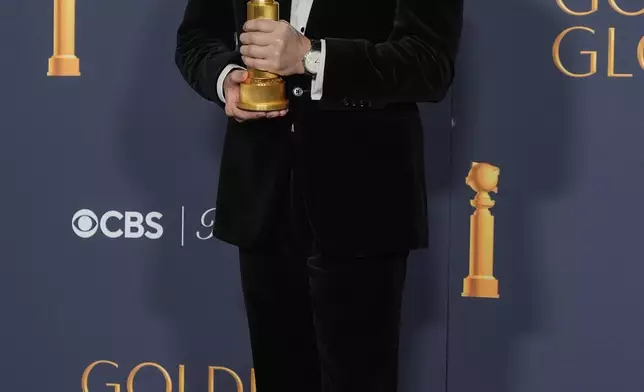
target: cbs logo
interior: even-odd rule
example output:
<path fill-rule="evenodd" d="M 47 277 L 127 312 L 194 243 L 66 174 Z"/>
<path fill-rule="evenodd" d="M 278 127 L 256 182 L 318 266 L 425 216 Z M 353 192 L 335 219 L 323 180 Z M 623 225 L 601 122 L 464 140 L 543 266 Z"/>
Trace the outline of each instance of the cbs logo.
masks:
<path fill-rule="evenodd" d="M 158 212 L 151 212 L 145 215 L 135 211 L 126 211 L 122 213 L 118 211 L 107 211 L 99 217 L 92 210 L 86 209 L 81 209 L 74 214 L 72 220 L 72 228 L 75 234 L 80 237 L 85 239 L 93 237 L 100 230 L 102 234 L 109 238 L 115 239 L 120 237 L 131 238 L 140 238 L 144 236 L 150 239 L 159 239 L 163 233 L 163 228 L 159 221 L 163 215 Z"/>

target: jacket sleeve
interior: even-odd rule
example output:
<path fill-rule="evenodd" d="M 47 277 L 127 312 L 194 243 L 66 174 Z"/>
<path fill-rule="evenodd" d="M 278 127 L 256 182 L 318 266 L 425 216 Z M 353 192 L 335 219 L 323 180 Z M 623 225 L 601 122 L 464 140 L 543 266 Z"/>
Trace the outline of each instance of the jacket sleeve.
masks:
<path fill-rule="evenodd" d="M 393 29 L 386 42 L 373 44 L 363 39 L 326 38 L 326 58 L 324 74 L 324 99 L 363 99 L 396 102 L 408 101 L 415 102 L 437 102 L 444 98 L 451 85 L 454 75 L 454 65 L 461 35 L 463 12 L 463 0 L 398 0 Z"/>
<path fill-rule="evenodd" d="M 211 0 L 189 0 L 181 23 L 178 29 L 175 56 L 175 62 L 183 77 L 190 86 L 202 97 L 223 107 L 224 103 L 218 98 L 217 89 L 218 76 L 227 65 L 232 64 L 243 66 L 240 53 L 235 47 L 235 37 L 236 33 L 232 0 L 215 1 Z"/>

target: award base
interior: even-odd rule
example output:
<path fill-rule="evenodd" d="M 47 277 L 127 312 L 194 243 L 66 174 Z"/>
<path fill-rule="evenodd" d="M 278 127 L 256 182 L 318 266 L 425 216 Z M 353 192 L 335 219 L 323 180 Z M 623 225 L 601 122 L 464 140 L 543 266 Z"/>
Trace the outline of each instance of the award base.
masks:
<path fill-rule="evenodd" d="M 285 83 L 281 78 L 259 79 L 248 78 L 246 81 L 240 84 L 240 88 L 239 101 L 237 106 L 241 109 L 249 111 L 271 111 L 282 110 L 288 108 L 288 101 L 285 97 Z"/>
<path fill-rule="evenodd" d="M 462 297 L 499 298 L 498 285 L 498 280 L 491 276 L 469 276 L 465 278 L 464 277 Z"/>
<path fill-rule="evenodd" d="M 80 62 L 78 57 L 74 55 L 56 55 L 49 58 L 49 67 L 47 75 L 50 76 L 80 76 Z"/>

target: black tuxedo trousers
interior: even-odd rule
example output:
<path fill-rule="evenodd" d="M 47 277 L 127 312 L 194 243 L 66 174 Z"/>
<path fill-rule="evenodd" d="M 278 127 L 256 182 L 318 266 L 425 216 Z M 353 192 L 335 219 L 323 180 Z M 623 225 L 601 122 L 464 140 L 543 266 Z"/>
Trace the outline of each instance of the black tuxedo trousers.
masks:
<path fill-rule="evenodd" d="M 287 157 L 290 163 L 286 177 L 288 181 L 280 187 L 280 196 L 268 224 L 269 240 L 259 246 L 240 249 L 241 276 L 250 333 L 257 388 L 258 392 L 395 392 L 398 380 L 398 341 L 401 301 L 409 251 L 378 252 L 356 255 L 324 251 L 318 248 L 302 193 L 301 180 L 293 168 L 297 166 L 297 155 L 292 148 Z"/>

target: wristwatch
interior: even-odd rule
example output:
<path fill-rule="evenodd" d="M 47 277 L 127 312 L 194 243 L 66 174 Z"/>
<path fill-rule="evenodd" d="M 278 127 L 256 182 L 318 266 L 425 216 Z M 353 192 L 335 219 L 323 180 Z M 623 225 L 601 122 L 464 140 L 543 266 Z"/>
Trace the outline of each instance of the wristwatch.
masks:
<path fill-rule="evenodd" d="M 321 40 L 311 39 L 311 47 L 309 51 L 305 54 L 302 60 L 305 72 L 309 75 L 316 75 L 318 72 L 321 65 L 320 63 L 321 55 Z"/>

